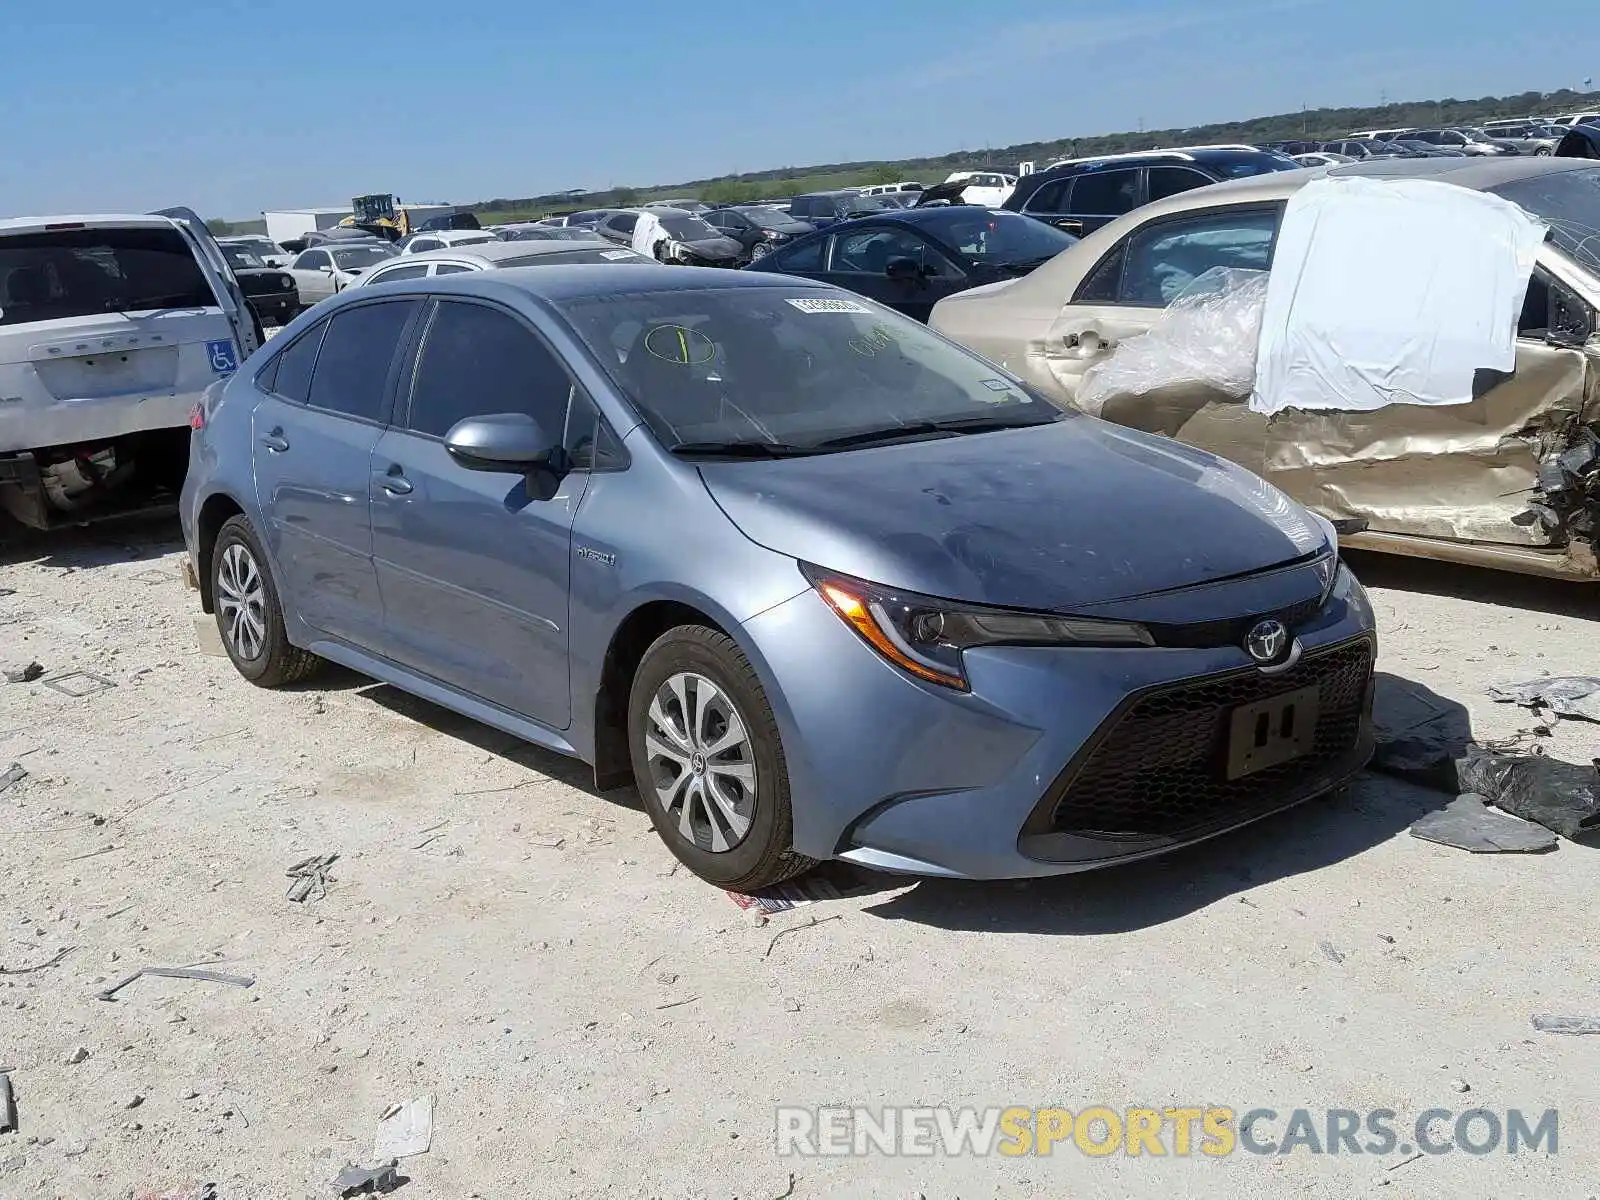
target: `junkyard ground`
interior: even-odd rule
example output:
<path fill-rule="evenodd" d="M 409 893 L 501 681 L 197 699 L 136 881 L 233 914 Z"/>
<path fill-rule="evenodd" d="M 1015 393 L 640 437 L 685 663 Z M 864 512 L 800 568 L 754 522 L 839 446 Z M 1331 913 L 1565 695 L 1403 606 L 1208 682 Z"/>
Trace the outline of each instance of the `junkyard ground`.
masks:
<path fill-rule="evenodd" d="M 175 528 L 145 525 L 25 540 L 0 560 L 1 660 L 100 675 L 117 686 L 76 699 L 36 683 L 0 685 L 0 769 L 18 761 L 30 774 L 0 797 L 0 1065 L 11 1069 L 22 1128 L 0 1136 L 0 1197 L 159 1197 L 215 1181 L 219 1200 L 325 1197 L 345 1161 L 371 1162 L 374 1126 L 390 1103 L 436 1096 L 433 1150 L 401 1164 L 413 1200 L 547 1196 L 864 1197 L 1589 1197 L 1600 1184 L 1600 1039 L 1535 1033 L 1529 1014 L 1600 1011 L 1598 852 L 1568 843 L 1548 856 L 1476 856 L 1410 838 L 1408 824 L 1446 799 L 1382 777 L 1215 843 L 1136 867 L 1025 885 L 867 879 L 867 892 L 779 914 L 765 928 L 672 863 L 630 791 L 595 795 L 584 768 L 340 670 L 296 691 L 261 692 L 198 647 Z M 777 1159 L 773 1109 L 781 1104 L 1206 1106 L 1397 1110 L 1399 1128 L 1426 1109 L 1560 1110 L 1559 1153 L 1374 1157 L 1088 1158 L 1065 1146 L 1049 1159 Z M 1359 558 L 1381 616 L 1381 670 L 1464 705 L 1480 738 L 1530 727 L 1530 715 L 1489 702 L 1485 687 L 1540 674 L 1600 674 L 1600 591 L 1417 563 Z M 254 988 L 147 977 L 105 1003 L 94 992 L 143 965 L 199 965 L 256 978 Z M 299 906 L 285 899 L 289 863 L 336 851 L 328 894 Z M 1600 727 L 1562 722 L 1549 752 L 1580 763 L 1600 752 Z M 779 930 L 838 916 L 779 939 Z"/>

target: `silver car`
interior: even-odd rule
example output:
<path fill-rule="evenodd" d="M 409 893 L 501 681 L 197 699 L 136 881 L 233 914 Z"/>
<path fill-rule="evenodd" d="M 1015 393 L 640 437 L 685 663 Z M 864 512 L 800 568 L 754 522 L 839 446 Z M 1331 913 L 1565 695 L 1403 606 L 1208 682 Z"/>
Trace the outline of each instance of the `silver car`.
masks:
<path fill-rule="evenodd" d="M 1020 381 L 896 313 L 840 289 L 772 274 L 671 270 L 653 264 L 487 270 L 352 289 L 296 321 L 198 410 L 181 510 L 190 560 L 238 673 L 264 687 L 304 679 L 329 659 L 593 766 L 598 788 L 635 784 L 661 838 L 687 867 L 719 887 L 758 890 L 832 857 L 899 872 L 968 877 L 1049 876 L 1139 858 L 1220 833 L 1340 786 L 1369 755 L 1374 615 L 1326 525 L 1248 472 L 1198 450 L 1059 410 Z"/>
<path fill-rule="evenodd" d="M 592 233 L 580 239 L 490 242 L 400 256 L 363 274 L 348 286 L 359 287 L 475 271 L 521 267 L 628 262 L 655 264 L 655 260 L 604 240 Z"/>

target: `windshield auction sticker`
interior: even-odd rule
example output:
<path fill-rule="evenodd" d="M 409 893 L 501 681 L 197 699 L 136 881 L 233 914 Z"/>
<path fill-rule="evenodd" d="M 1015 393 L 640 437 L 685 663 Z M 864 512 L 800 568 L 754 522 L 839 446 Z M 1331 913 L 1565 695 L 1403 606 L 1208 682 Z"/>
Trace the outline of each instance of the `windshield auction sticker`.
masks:
<path fill-rule="evenodd" d="M 824 313 L 871 314 L 872 310 L 860 303 L 853 300 L 812 298 L 799 299 L 789 298 L 787 303 L 804 313 Z"/>

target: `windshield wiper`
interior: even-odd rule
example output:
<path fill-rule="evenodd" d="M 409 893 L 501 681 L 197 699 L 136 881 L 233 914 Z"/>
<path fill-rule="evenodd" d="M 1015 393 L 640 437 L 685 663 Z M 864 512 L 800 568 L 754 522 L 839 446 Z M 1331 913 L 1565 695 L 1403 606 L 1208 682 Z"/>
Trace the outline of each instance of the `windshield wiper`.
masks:
<path fill-rule="evenodd" d="M 818 452 L 816 448 L 788 443 L 753 440 L 722 441 L 681 442 L 667 447 L 671 453 L 710 457 L 751 458 L 779 458 L 809 455 Z"/>
<path fill-rule="evenodd" d="M 824 440 L 816 444 L 821 448 L 835 449 L 889 442 L 907 438 L 924 437 L 941 434 L 955 435 L 996 431 L 1050 423 L 1057 419 L 1052 416 L 1044 419 L 1016 420 L 985 415 L 936 421 L 926 421 L 862 431 Z"/>

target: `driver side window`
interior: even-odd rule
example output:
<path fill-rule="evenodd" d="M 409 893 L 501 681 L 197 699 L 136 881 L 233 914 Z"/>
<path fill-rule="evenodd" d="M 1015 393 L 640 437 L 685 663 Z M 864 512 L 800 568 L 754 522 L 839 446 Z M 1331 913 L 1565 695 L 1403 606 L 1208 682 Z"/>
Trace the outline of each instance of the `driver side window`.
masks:
<path fill-rule="evenodd" d="M 831 272 L 846 274 L 884 275 L 890 260 L 908 258 L 940 275 L 952 273 L 945 259 L 922 238 L 910 230 L 879 227 L 834 237 Z"/>

